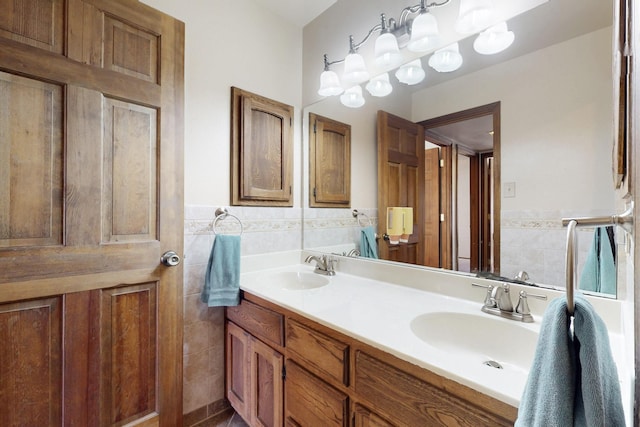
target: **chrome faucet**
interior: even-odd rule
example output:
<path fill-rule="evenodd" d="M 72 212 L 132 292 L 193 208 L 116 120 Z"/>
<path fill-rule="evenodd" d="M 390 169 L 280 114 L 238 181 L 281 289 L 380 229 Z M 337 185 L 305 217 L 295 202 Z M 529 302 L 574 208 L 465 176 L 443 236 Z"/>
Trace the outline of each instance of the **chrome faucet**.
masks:
<path fill-rule="evenodd" d="M 309 255 L 305 260 L 306 263 L 310 263 L 312 261 L 316 262 L 314 273 L 331 276 L 335 275 L 335 267 L 336 259 L 330 256 L 325 255 L 317 256 L 313 255 Z"/>
<path fill-rule="evenodd" d="M 483 285 L 472 283 L 472 286 L 486 288 L 487 290 L 483 306 L 481 310 L 486 313 L 503 317 L 508 319 L 521 321 L 527 323 L 531 323 L 534 321 L 529 308 L 527 300 L 527 296 L 545 300 L 548 298 L 544 295 L 528 294 L 525 290 L 520 291 L 518 303 L 514 309 L 510 294 L 510 286 L 507 282 L 499 286 L 487 285 Z"/>

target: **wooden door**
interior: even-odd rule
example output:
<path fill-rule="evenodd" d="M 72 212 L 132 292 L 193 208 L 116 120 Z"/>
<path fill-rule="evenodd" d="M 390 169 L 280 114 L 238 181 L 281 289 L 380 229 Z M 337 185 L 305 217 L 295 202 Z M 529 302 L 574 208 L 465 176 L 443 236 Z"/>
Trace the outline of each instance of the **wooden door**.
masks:
<path fill-rule="evenodd" d="M 387 207 L 399 206 L 404 207 L 413 207 L 414 227 L 408 243 L 402 243 L 398 245 L 390 245 L 387 240 L 381 241 L 379 247 L 381 259 L 391 260 L 418 264 L 422 264 L 424 259 L 423 252 L 424 196 L 425 192 L 424 175 L 424 149 L 425 145 L 424 130 L 422 126 L 380 110 L 377 117 L 378 161 L 378 214 L 381 219 L 378 232 L 381 236 L 386 233 L 386 215 Z"/>
<path fill-rule="evenodd" d="M 283 425 L 284 402 L 283 370 L 284 360 L 282 355 L 257 339 L 251 338 L 251 391 L 252 395 L 251 416 L 251 424 L 257 427 L 278 427 Z"/>
<path fill-rule="evenodd" d="M 437 268 L 440 267 L 440 170 L 440 151 L 438 147 L 425 150 L 425 196 L 424 219 L 424 265 Z"/>
<path fill-rule="evenodd" d="M 226 353 L 225 357 L 226 365 L 226 387 L 227 391 L 226 396 L 230 403 L 236 411 L 244 420 L 251 420 L 251 369 L 250 365 L 252 358 L 250 354 L 250 334 L 231 322 L 226 322 L 226 344 L 225 349 Z"/>
<path fill-rule="evenodd" d="M 180 426 L 182 414 L 182 268 L 161 265 L 160 256 L 167 250 L 183 251 L 183 24 L 134 0 L 71 0 L 29 1 L 3 2 L 0 24 L 0 151 L 0 396 L 0 425 L 69 426 L 149 425 Z"/>

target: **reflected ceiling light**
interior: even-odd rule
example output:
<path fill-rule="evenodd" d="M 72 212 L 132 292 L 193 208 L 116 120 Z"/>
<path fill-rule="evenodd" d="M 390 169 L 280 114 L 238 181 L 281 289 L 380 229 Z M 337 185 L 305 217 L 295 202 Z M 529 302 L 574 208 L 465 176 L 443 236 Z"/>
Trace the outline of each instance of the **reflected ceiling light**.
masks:
<path fill-rule="evenodd" d="M 393 88 L 390 82 L 388 73 L 384 73 L 373 78 L 367 83 L 366 88 L 369 93 L 373 96 L 378 97 L 383 97 L 388 95 L 392 92 Z"/>
<path fill-rule="evenodd" d="M 339 77 L 335 72 L 330 70 L 328 62 L 327 55 L 324 55 L 324 59 L 325 67 L 320 77 L 320 87 L 317 93 L 321 96 L 333 96 L 341 94 L 344 91 L 340 83 Z"/>
<path fill-rule="evenodd" d="M 426 8 L 414 19 L 411 29 L 411 37 L 408 45 L 408 49 L 413 52 L 426 52 L 436 47 L 440 42 L 440 35 L 438 29 L 438 25 L 435 16 L 428 12 Z"/>
<path fill-rule="evenodd" d="M 443 45 L 436 18 L 431 12 L 432 9 L 456 3 L 449 0 L 435 0 L 427 5 L 426 0 L 420 0 L 419 4 L 403 8 L 397 21 L 382 14 L 379 23 L 373 26 L 359 43 L 355 43 L 353 35 L 349 37 L 349 51 L 345 58 L 329 62 L 325 53 L 323 72 L 320 77 L 320 87 L 317 93 L 321 96 L 330 96 L 341 95 L 341 100 L 344 105 L 355 108 L 365 103 L 360 85 L 371 78 L 363 57 L 358 53 L 358 49 L 377 33 L 374 49 L 373 63 L 376 77 L 370 80 L 365 87 L 372 96 L 387 96 L 393 89 L 387 73 L 399 66 L 403 57 L 402 49 L 406 48 L 412 52 L 420 53 L 432 51 Z M 492 23 L 494 11 L 492 0 L 459 0 L 459 13 L 455 31 L 465 34 L 476 33 L 489 27 Z M 474 46 L 479 53 L 485 54 L 498 52 L 498 47 L 506 48 L 513 40 L 513 34 L 507 30 L 505 26 L 496 26 L 489 29 L 478 38 Z M 462 65 L 463 59 L 459 52 L 458 43 L 436 51 L 429 60 L 429 65 L 440 72 L 452 72 Z M 425 78 L 425 72 L 419 59 L 403 65 L 394 73 L 400 82 L 414 86 Z M 341 79 L 329 68 L 332 64 L 345 63 Z M 348 91 L 343 91 L 343 87 L 350 87 Z"/>
<path fill-rule="evenodd" d="M 396 37 L 391 33 L 386 21 L 385 14 L 381 14 L 381 33 L 376 40 L 374 51 L 376 65 L 381 68 L 392 68 L 400 64 L 402 60 L 402 56 L 399 49 Z"/>
<path fill-rule="evenodd" d="M 416 59 L 400 67 L 395 74 L 397 79 L 402 83 L 409 85 L 414 85 L 420 83 L 425 77 L 425 72 L 422 67 L 420 59 Z"/>
<path fill-rule="evenodd" d="M 480 33 L 474 42 L 474 50 L 480 54 L 489 55 L 498 53 L 508 48 L 513 42 L 515 38 L 514 33 L 508 30 L 506 22 L 502 22 L 496 25 L 495 25 Z"/>
<path fill-rule="evenodd" d="M 362 94 L 362 89 L 358 84 L 346 90 L 340 97 L 340 100 L 343 105 L 350 108 L 358 108 L 362 106 L 365 102 L 364 98 Z"/>
<path fill-rule="evenodd" d="M 455 28 L 458 33 L 465 34 L 469 34 L 476 33 L 488 27 L 492 22 L 494 11 L 492 0 L 460 0 L 460 6 L 458 18 Z"/>
<path fill-rule="evenodd" d="M 444 48 L 437 50 L 430 58 L 428 64 L 438 72 L 451 72 L 457 70 L 462 65 L 463 59 L 459 52 L 459 46 L 457 42 Z"/>

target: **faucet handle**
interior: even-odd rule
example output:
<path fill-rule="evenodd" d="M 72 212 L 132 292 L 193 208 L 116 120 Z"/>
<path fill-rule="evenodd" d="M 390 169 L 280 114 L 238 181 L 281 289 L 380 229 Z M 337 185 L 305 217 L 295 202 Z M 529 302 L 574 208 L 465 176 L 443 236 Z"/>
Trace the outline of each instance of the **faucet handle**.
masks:
<path fill-rule="evenodd" d="M 493 294 L 494 290 L 494 286 L 492 285 L 485 285 L 473 283 L 472 284 L 473 287 L 478 287 L 487 289 L 486 296 L 485 294 L 484 306 L 486 307 L 493 308 L 497 307 L 497 302 Z"/>
<path fill-rule="evenodd" d="M 519 292 L 519 300 L 515 310 L 515 312 L 521 314 L 526 315 L 530 314 L 530 309 L 528 304 L 527 297 L 532 297 L 538 299 L 545 300 L 548 298 L 544 295 L 534 294 L 527 294 L 527 292 L 523 290 Z"/>

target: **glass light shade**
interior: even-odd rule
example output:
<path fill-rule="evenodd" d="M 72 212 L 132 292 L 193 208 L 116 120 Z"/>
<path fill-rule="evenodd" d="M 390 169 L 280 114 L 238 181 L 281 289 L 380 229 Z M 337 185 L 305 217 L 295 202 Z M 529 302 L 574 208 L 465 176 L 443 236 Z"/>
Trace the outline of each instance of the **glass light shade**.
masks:
<path fill-rule="evenodd" d="M 476 52 L 486 55 L 496 54 L 508 48 L 513 42 L 515 38 L 514 33 L 508 30 L 506 22 L 502 22 L 480 33 L 474 42 L 474 48 Z"/>
<path fill-rule="evenodd" d="M 362 106 L 365 102 L 364 98 L 362 94 L 362 89 L 358 84 L 346 90 L 340 97 L 340 100 L 343 105 L 350 108 L 358 108 Z"/>
<path fill-rule="evenodd" d="M 333 96 L 341 94 L 344 91 L 341 85 L 338 77 L 336 73 L 329 70 L 324 70 L 320 77 L 320 87 L 317 93 L 321 96 Z"/>
<path fill-rule="evenodd" d="M 376 65 L 381 68 L 394 67 L 400 63 L 402 59 L 396 38 L 392 33 L 383 33 L 376 39 L 374 51 Z"/>
<path fill-rule="evenodd" d="M 457 42 L 442 49 L 437 50 L 429 59 L 429 65 L 437 71 L 440 72 L 451 72 L 457 70 L 463 64 L 463 59 L 459 52 L 459 47 Z"/>
<path fill-rule="evenodd" d="M 458 33 L 465 34 L 469 34 L 476 33 L 486 28 L 490 25 L 493 18 L 494 10 L 492 0 L 460 0 L 460 6 L 458 18 L 455 28 Z"/>
<path fill-rule="evenodd" d="M 350 84 L 356 84 L 369 79 L 369 74 L 366 68 L 365 63 L 363 57 L 359 54 L 355 53 L 351 53 L 346 56 L 345 61 L 343 76 L 343 82 Z"/>
<path fill-rule="evenodd" d="M 383 97 L 388 95 L 392 92 L 393 88 L 390 82 L 388 73 L 384 73 L 373 78 L 367 83 L 366 88 L 369 93 L 373 96 L 378 97 Z"/>
<path fill-rule="evenodd" d="M 425 72 L 422 68 L 420 59 L 417 59 L 401 66 L 397 71 L 395 75 L 398 80 L 402 83 L 409 85 L 414 85 L 420 83 L 425 77 Z"/>
<path fill-rule="evenodd" d="M 413 52 L 425 52 L 437 46 L 440 42 L 440 38 L 437 21 L 434 15 L 428 12 L 418 15 L 413 22 L 411 32 L 411 37 L 408 45 L 408 49 Z"/>

